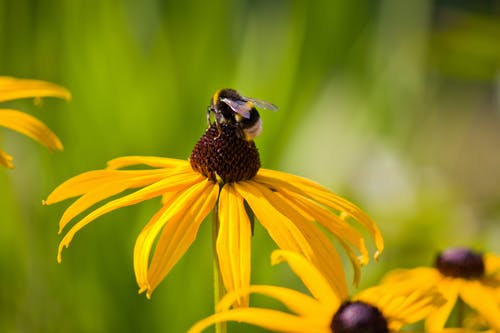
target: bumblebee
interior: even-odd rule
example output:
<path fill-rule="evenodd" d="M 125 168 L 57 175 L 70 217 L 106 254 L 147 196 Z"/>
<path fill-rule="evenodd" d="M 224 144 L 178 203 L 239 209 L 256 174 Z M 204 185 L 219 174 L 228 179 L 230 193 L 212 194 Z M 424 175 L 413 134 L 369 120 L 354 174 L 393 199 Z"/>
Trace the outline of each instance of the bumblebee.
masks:
<path fill-rule="evenodd" d="M 278 107 L 271 103 L 264 101 L 243 96 L 233 89 L 221 89 L 216 91 L 212 98 L 211 103 L 207 110 L 207 121 L 209 126 L 212 125 L 211 118 L 211 113 L 213 113 L 216 126 L 226 123 L 235 125 L 240 129 L 239 133 L 240 137 L 248 141 L 252 140 L 261 133 L 262 127 L 262 121 L 256 107 L 273 111 L 278 110 Z"/>

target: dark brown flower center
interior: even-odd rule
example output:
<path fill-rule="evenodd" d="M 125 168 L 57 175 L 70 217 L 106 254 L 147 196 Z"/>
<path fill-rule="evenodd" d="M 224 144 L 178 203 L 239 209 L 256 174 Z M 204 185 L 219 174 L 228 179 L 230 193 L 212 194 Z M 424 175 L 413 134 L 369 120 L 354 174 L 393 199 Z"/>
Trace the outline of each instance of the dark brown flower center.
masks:
<path fill-rule="evenodd" d="M 210 179 L 216 181 L 220 178 L 225 183 L 247 180 L 253 178 L 257 173 L 260 167 L 260 160 L 258 151 L 253 141 L 245 141 L 239 134 L 240 129 L 233 124 L 212 124 L 194 147 L 190 157 L 190 162 L 193 169 Z"/>
<path fill-rule="evenodd" d="M 333 333 L 388 333 L 388 323 L 379 309 L 371 305 L 358 301 L 349 301 L 342 304 L 334 316 L 330 326 Z"/>
<path fill-rule="evenodd" d="M 485 268 L 482 254 L 473 252 L 473 251 L 467 248 L 452 248 L 441 252 L 436 259 L 435 265 L 441 274 L 448 276 L 468 279 L 481 278 L 484 274 Z"/>

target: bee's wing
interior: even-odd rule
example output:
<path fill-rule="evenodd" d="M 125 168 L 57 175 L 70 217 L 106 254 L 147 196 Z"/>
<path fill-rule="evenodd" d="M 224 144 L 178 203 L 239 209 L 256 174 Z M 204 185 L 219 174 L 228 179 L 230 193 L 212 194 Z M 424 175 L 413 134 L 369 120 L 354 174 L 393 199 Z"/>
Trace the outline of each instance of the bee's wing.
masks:
<path fill-rule="evenodd" d="M 252 98 L 244 97 L 244 99 L 250 102 L 256 106 L 260 108 L 269 110 L 273 111 L 277 111 L 278 109 L 279 108 L 275 105 L 269 102 Z"/>
<path fill-rule="evenodd" d="M 249 119 L 250 117 L 250 112 L 253 106 L 251 104 L 246 101 L 242 100 L 234 100 L 226 98 L 221 98 L 220 101 L 221 101 L 228 105 L 232 110 L 240 115 L 245 118 Z"/>

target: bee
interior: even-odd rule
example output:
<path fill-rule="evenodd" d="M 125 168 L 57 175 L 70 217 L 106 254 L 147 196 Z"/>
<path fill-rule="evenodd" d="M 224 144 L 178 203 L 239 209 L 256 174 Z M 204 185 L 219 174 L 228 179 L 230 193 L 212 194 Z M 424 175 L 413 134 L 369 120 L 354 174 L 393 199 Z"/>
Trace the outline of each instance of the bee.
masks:
<path fill-rule="evenodd" d="M 225 123 L 236 125 L 240 129 L 239 133 L 240 137 L 248 141 L 252 140 L 260 134 L 262 130 L 262 121 L 256 107 L 273 111 L 278 110 L 278 107 L 271 103 L 256 99 L 243 96 L 233 89 L 220 89 L 213 95 L 210 106 L 207 109 L 207 121 L 209 126 L 212 125 L 211 118 L 211 112 L 214 116 L 215 124 L 218 126 Z"/>

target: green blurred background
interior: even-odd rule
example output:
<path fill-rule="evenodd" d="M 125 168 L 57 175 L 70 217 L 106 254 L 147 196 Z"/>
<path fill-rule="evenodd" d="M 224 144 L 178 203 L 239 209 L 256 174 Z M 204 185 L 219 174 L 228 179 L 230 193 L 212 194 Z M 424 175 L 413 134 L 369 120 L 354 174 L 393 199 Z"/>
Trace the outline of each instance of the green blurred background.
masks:
<path fill-rule="evenodd" d="M 81 172 L 104 167 L 107 160 L 123 155 L 154 155 L 185 159 L 206 127 L 205 110 L 215 89 L 231 86 L 248 96 L 271 101 L 281 108 L 277 113 L 263 111 L 264 131 L 257 141 L 264 167 L 286 171 L 311 178 L 360 205 L 376 220 L 386 239 L 386 250 L 378 263 L 371 262 L 363 271 L 361 288 L 375 283 L 390 268 L 431 264 L 435 251 L 458 244 L 500 253 L 500 1 L 398 1 L 194 1 L 0 0 L 0 75 L 48 80 L 68 87 L 74 96 L 70 103 L 46 98 L 40 108 L 30 100 L 2 104 L 34 114 L 58 134 L 65 146 L 64 152 L 51 154 L 31 139 L 1 128 L 1 147 L 14 156 L 15 170 L 0 169 L 0 332 L 181 332 L 212 311 L 212 277 L 210 259 L 210 224 L 205 222 L 194 245 L 149 300 L 138 294 L 132 267 L 134 239 L 160 203 L 156 200 L 108 214 L 81 231 L 63 254 L 63 264 L 56 264 L 57 222 L 69 202 L 42 208 L 41 201 L 57 184 Z M 285 266 L 270 269 L 269 254 L 275 246 L 258 224 L 254 238 L 252 282 L 302 287 Z M 246 326 L 237 331 L 256 332 L 260 330 Z M 346 266 L 348 278 L 352 277 L 351 267 Z"/>

